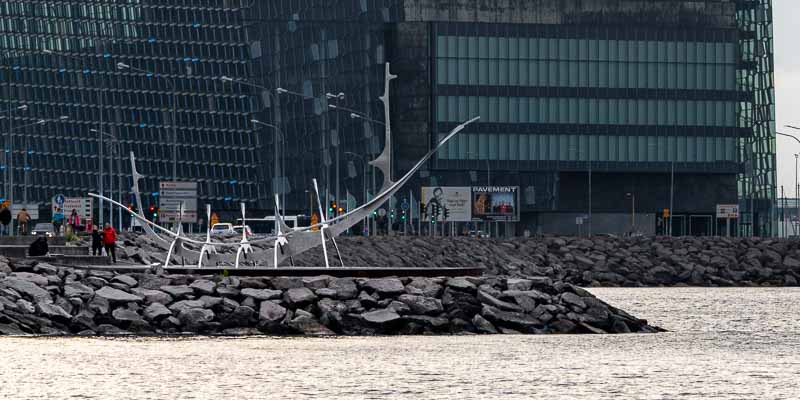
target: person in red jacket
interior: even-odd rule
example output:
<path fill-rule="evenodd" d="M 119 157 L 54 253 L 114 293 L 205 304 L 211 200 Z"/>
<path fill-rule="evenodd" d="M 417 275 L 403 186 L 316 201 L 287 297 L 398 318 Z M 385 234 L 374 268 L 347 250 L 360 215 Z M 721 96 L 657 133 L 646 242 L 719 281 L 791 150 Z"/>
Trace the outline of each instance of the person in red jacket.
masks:
<path fill-rule="evenodd" d="M 113 264 L 116 263 L 115 247 L 116 247 L 117 234 L 113 227 L 108 223 L 106 223 L 103 232 L 103 243 L 105 247 L 107 254 L 111 255 Z"/>

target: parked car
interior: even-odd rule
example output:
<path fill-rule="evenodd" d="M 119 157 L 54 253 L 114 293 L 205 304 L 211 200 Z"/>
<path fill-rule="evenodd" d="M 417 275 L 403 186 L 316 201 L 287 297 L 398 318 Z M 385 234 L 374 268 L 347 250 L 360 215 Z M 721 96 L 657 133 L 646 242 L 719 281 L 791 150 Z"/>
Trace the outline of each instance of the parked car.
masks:
<path fill-rule="evenodd" d="M 489 238 L 489 235 L 481 230 L 471 230 L 468 232 L 468 236 L 470 237 L 485 238 Z"/>
<path fill-rule="evenodd" d="M 233 230 L 238 234 L 241 234 L 242 232 L 243 226 L 241 225 L 237 225 L 233 226 Z M 245 225 L 244 228 L 247 235 L 249 236 L 253 234 L 251 228 L 247 225 Z"/>
<path fill-rule="evenodd" d="M 233 228 L 232 224 L 228 223 L 217 223 L 212 226 L 210 232 L 212 235 L 227 234 L 235 233 L 235 230 Z"/>
<path fill-rule="evenodd" d="M 34 227 L 30 233 L 32 236 L 36 236 L 55 237 L 55 226 L 51 223 L 36 223 Z"/>

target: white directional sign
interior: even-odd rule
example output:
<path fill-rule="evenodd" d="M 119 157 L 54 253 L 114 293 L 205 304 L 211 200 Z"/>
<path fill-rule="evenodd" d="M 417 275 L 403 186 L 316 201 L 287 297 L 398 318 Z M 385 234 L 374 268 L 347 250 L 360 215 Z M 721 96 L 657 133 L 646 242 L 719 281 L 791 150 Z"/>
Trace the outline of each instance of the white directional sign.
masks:
<path fill-rule="evenodd" d="M 71 197 L 55 196 L 52 200 L 51 210 L 55 211 L 59 207 L 66 220 L 69 217 L 74 209 L 76 211 L 82 221 L 91 220 L 93 212 L 93 198 L 89 197 Z"/>
<path fill-rule="evenodd" d="M 197 207 L 197 182 L 180 182 L 168 181 L 166 182 L 160 182 L 159 201 L 159 217 L 162 222 L 178 222 L 179 220 L 185 223 L 196 223 L 198 218 Z M 182 218 L 179 218 L 180 204 L 183 203 L 184 211 Z"/>
<path fill-rule="evenodd" d="M 738 204 L 718 204 L 716 207 L 717 218 L 730 219 L 739 219 L 739 208 Z"/>

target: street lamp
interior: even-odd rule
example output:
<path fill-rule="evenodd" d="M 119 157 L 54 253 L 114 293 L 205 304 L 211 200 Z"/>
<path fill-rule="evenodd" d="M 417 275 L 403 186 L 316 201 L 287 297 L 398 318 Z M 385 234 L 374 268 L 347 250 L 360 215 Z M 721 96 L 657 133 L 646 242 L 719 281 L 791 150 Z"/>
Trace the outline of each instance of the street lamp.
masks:
<path fill-rule="evenodd" d="M 364 202 L 365 204 L 368 200 L 367 197 L 367 169 L 368 163 L 365 157 L 359 154 L 352 152 L 347 152 L 343 153 L 347 156 L 350 156 L 356 158 L 361 162 L 363 169 L 362 177 Z M 365 225 L 369 223 L 370 216 L 365 217 Z M 367 236 L 369 236 L 370 232 L 369 228 L 366 229 Z M 374 192 L 374 186 L 373 189 Z"/>
<path fill-rule="evenodd" d="M 122 70 L 130 70 L 143 73 L 148 77 L 159 77 L 164 78 L 165 81 L 169 86 L 172 93 L 172 146 L 172 177 L 173 181 L 177 181 L 177 130 L 176 132 L 177 124 L 176 115 L 177 93 L 176 87 L 177 83 L 175 77 L 171 80 L 160 74 L 157 74 L 148 70 L 137 68 L 125 63 L 119 62 L 116 65 L 117 69 Z"/>
<path fill-rule="evenodd" d="M 272 90 L 264 86 L 250 82 L 226 76 L 221 76 L 219 79 L 224 82 L 233 83 L 260 89 L 269 95 L 270 99 L 274 100 L 272 94 Z M 274 146 L 274 168 L 273 189 L 277 194 L 278 184 L 278 173 L 279 169 L 283 172 L 283 168 L 279 168 L 279 160 L 280 158 L 280 165 L 283 166 L 283 158 L 279 156 L 278 140 L 276 140 Z M 256 119 L 251 119 L 251 122 L 257 125 L 267 126 L 276 130 L 281 144 L 281 149 L 282 151 L 286 140 L 284 133 L 277 125 L 263 122 Z M 281 205 L 285 211 L 285 191 L 282 184 L 280 192 L 281 196 Z M 280 94 L 280 88 L 276 90 Z M 276 206 L 276 216 L 278 211 Z"/>
<path fill-rule="evenodd" d="M 30 168 L 28 164 L 28 157 L 30 150 L 30 135 L 25 135 L 25 150 L 23 154 L 23 203 L 27 204 L 28 200 L 28 185 Z M 50 120 L 44 119 L 40 119 L 32 123 L 19 126 L 17 129 L 22 129 L 33 126 L 43 125 L 49 122 L 59 122 L 68 120 L 69 116 L 60 116 L 59 118 Z M 11 173 L 12 180 L 11 183 L 11 190 L 9 198 L 10 201 L 13 205 L 13 196 L 14 192 L 13 183 L 13 178 L 14 172 L 12 168 Z M 13 149 L 12 147 L 11 158 L 13 161 Z"/>
<path fill-rule="evenodd" d="M 256 125 L 259 125 L 269 127 L 276 131 L 276 138 L 274 146 L 274 150 L 273 185 L 273 191 L 278 194 L 279 178 L 279 172 L 280 168 L 279 159 L 278 145 L 277 144 L 278 140 L 284 141 L 284 134 L 280 128 L 276 125 L 255 119 L 251 119 L 251 122 Z M 279 212 L 277 205 L 275 209 L 276 217 Z M 282 188 L 282 183 L 280 193 L 282 194 L 285 192 Z M 280 204 L 283 208 L 285 213 L 285 204 Z"/>
<path fill-rule="evenodd" d="M 340 120 L 338 112 L 336 118 L 337 135 L 337 139 L 335 157 L 335 161 L 336 165 L 335 170 L 335 193 L 336 201 L 340 201 L 340 143 L 341 127 Z M 342 92 L 337 93 L 339 94 L 326 93 L 326 98 L 329 100 L 335 99 L 338 104 L 345 99 L 345 94 Z M 333 137 L 331 137 L 331 143 L 333 146 Z"/>
<path fill-rule="evenodd" d="M 119 139 L 116 135 L 96 129 L 90 129 L 90 132 L 98 134 L 101 138 L 104 136 L 111 139 L 109 158 L 109 181 L 111 186 L 110 191 L 112 199 L 113 197 L 114 160 L 117 164 L 118 174 L 122 172 L 121 169 L 119 157 L 121 155 Z M 103 154 L 102 149 L 103 145 L 102 141 L 98 147 L 98 157 L 100 168 L 99 172 L 102 181 L 103 167 Z M 118 200 L 121 204 L 123 201 L 121 177 L 117 174 L 117 180 Z M 118 229 L 122 231 L 122 210 L 118 208 Z M 110 222 L 112 226 L 114 225 L 113 216 L 113 204 L 109 204 Z M 115 154 L 117 157 L 113 157 Z"/>
<path fill-rule="evenodd" d="M 800 155 L 794 153 L 795 159 L 795 199 L 796 215 L 797 223 L 800 224 L 800 205 L 797 198 L 800 198 L 800 187 L 798 184 L 798 158 Z M 778 135 L 788 137 L 794 140 L 800 144 L 800 139 L 795 136 L 776 131 L 775 133 Z M 790 125 L 786 125 L 786 127 L 794 129 L 800 129 Z M 793 224 L 793 229 L 797 229 L 797 224 Z"/>

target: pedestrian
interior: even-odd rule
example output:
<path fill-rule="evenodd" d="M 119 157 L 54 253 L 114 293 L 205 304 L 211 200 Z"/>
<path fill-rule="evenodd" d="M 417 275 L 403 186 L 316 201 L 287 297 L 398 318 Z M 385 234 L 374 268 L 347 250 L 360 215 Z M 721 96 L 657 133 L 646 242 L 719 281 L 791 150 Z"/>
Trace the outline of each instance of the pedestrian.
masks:
<path fill-rule="evenodd" d="M 106 249 L 106 253 L 112 257 L 112 262 L 116 264 L 116 260 L 115 249 L 117 236 L 116 232 L 112 226 L 107 222 L 103 231 L 103 237 L 102 239 Z"/>
<path fill-rule="evenodd" d="M 64 215 L 60 207 L 56 207 L 53 213 L 52 222 L 54 226 L 56 236 L 60 235 L 61 226 L 63 225 L 64 221 Z"/>
<path fill-rule="evenodd" d="M 28 231 L 28 227 L 30 219 L 30 216 L 26 209 L 27 208 L 22 208 L 20 212 L 18 213 L 17 218 L 19 229 L 21 235 L 27 235 Z"/>
<path fill-rule="evenodd" d="M 71 229 L 74 234 L 77 234 L 78 230 L 78 228 L 81 226 L 80 221 L 81 223 L 80 217 L 76 211 L 77 210 L 73 209 L 70 215 L 68 221 L 69 226 L 70 225 Z"/>
<path fill-rule="evenodd" d="M 8 225 L 11 223 L 12 217 L 11 211 L 7 207 L 3 207 L 0 211 L 0 235 L 8 235 Z"/>
<path fill-rule="evenodd" d="M 98 256 L 102 255 L 103 237 L 100 231 L 95 226 L 92 231 L 92 256 Z"/>

